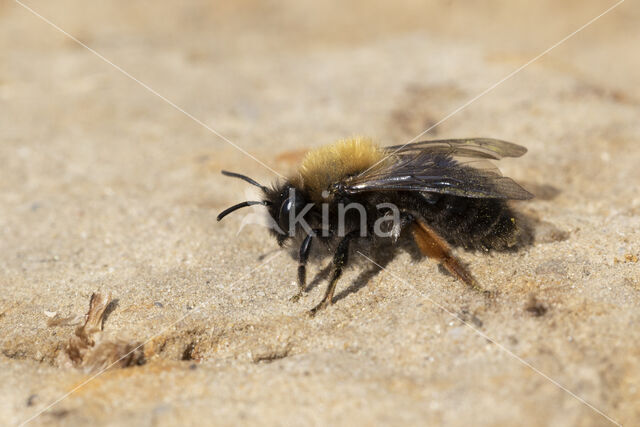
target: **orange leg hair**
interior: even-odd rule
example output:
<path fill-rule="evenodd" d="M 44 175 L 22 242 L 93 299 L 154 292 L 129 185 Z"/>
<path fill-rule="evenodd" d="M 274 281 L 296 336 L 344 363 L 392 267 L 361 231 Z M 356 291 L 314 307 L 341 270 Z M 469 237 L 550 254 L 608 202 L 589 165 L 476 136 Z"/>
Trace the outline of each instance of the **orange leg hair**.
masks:
<path fill-rule="evenodd" d="M 429 257 L 437 260 L 453 275 L 457 278 L 473 288 L 480 291 L 484 291 L 473 277 L 459 261 L 452 255 L 450 247 L 445 240 L 441 237 L 430 227 L 421 221 L 415 220 L 412 226 L 413 237 L 422 253 Z"/>

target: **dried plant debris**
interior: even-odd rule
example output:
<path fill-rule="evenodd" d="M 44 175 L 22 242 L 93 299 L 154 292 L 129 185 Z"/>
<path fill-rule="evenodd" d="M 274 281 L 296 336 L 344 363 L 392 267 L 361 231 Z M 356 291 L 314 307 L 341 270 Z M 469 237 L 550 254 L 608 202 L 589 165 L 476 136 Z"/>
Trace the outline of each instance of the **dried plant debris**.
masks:
<path fill-rule="evenodd" d="M 75 335 L 71 337 L 65 347 L 64 352 L 74 367 L 81 368 L 87 372 L 92 372 L 113 367 L 123 368 L 130 366 L 143 364 L 145 360 L 142 346 L 137 343 L 133 343 L 122 340 L 102 340 L 103 321 L 112 301 L 111 296 L 95 293 L 91 296 L 89 310 L 84 324 L 76 328 Z"/>
<path fill-rule="evenodd" d="M 47 324 L 48 327 L 67 326 L 74 326 L 83 322 L 84 316 L 80 315 L 73 316 L 63 317 L 57 312 L 44 311 L 44 315 L 48 317 Z"/>

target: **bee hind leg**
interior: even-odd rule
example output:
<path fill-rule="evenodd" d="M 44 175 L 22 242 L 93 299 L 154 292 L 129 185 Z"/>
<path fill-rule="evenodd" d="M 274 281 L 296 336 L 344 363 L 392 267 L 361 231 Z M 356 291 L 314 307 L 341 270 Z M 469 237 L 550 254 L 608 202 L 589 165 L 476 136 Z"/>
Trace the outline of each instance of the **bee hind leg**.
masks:
<path fill-rule="evenodd" d="M 334 270 L 329 284 L 327 287 L 325 294 L 322 301 L 312 309 L 310 310 L 309 314 L 313 316 L 322 309 L 325 308 L 333 303 L 333 297 L 338 280 L 342 274 L 343 268 L 348 262 L 349 246 L 351 240 L 359 234 L 357 230 L 348 233 L 339 243 L 333 259 Z"/>
<path fill-rule="evenodd" d="M 433 229 L 423 222 L 419 220 L 414 220 L 412 227 L 413 236 L 416 242 L 423 254 L 440 262 L 442 266 L 454 276 L 474 289 L 484 293 L 486 293 L 470 273 L 451 252 L 449 245 Z"/>

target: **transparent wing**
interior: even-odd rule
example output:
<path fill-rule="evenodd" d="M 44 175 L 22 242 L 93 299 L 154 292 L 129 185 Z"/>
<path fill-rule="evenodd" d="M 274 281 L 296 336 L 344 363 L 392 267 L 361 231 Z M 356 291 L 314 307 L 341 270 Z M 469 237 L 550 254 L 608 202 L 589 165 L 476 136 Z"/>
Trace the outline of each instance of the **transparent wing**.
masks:
<path fill-rule="evenodd" d="M 476 158 L 482 158 L 498 160 L 505 157 L 520 157 L 528 151 L 525 147 L 509 142 L 501 140 L 489 138 L 469 138 L 467 139 L 454 139 L 422 141 L 404 145 L 385 147 L 388 152 L 398 154 L 414 152 L 428 152 L 434 154 L 447 154 L 452 156 Z"/>

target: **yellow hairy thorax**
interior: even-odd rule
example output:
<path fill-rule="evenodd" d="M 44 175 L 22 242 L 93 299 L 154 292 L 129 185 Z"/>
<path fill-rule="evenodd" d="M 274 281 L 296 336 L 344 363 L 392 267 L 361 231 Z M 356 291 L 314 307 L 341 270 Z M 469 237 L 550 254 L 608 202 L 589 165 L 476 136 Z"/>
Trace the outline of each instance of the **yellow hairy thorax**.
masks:
<path fill-rule="evenodd" d="M 308 191 L 313 198 L 320 199 L 322 192 L 329 189 L 331 185 L 343 179 L 347 176 L 356 174 L 365 170 L 384 158 L 384 151 L 374 143 L 371 139 L 362 137 L 355 137 L 338 141 L 311 151 L 305 156 L 301 164 L 295 181 Z"/>

